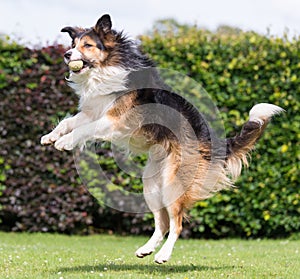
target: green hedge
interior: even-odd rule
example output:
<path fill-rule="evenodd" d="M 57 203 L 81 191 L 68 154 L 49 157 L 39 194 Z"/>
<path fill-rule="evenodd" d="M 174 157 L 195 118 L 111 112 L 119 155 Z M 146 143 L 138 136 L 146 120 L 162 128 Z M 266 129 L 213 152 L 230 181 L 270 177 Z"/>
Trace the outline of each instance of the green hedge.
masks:
<path fill-rule="evenodd" d="M 161 22 L 157 31 L 141 37 L 142 47 L 157 63 L 160 67 L 174 70 L 190 77 L 203 86 L 219 109 L 226 129 L 227 136 L 234 136 L 247 119 L 249 110 L 255 104 L 261 102 L 270 102 L 283 107 L 287 113 L 274 119 L 253 153 L 250 168 L 245 170 L 237 182 L 234 190 L 220 193 L 210 199 L 198 202 L 190 213 L 190 222 L 185 224 L 184 236 L 215 238 L 229 236 L 256 237 L 278 237 L 290 235 L 300 230 L 299 162 L 300 154 L 299 150 L 300 124 L 299 108 L 300 58 L 300 39 L 290 40 L 265 36 L 250 32 L 245 33 L 231 28 L 223 28 L 214 33 L 192 27 L 170 22 Z M 65 48 L 58 46 L 51 46 L 38 50 L 30 50 L 13 43 L 0 41 L 0 77 L 1 101 L 0 126 L 1 140 L 0 161 L 0 206 L 0 217 L 3 221 L 2 228 L 20 231 L 49 231 L 70 233 L 94 231 L 96 229 L 135 233 L 150 232 L 154 223 L 149 214 L 136 216 L 112 210 L 102 204 L 98 205 L 82 186 L 69 153 L 56 151 L 51 147 L 41 147 L 38 139 L 68 112 L 75 113 L 77 105 L 76 96 L 70 91 L 63 80 L 66 70 L 62 57 Z M 117 166 L 108 158 L 111 154 L 107 148 L 100 151 L 100 160 L 111 178 L 126 189 L 140 189 L 140 180 L 136 179 L 132 185 L 128 175 L 119 171 Z"/>
<path fill-rule="evenodd" d="M 0 205 L 0 219 L 2 219 L 1 229 L 17 231 L 40 231 L 72 233 L 87 231 L 89 226 L 92 222 L 96 204 L 83 186 L 79 183 L 72 156 L 67 156 L 52 149 L 42 147 L 39 142 L 44 131 L 51 129 L 60 116 L 62 111 L 75 110 L 76 97 L 69 89 L 65 87 L 64 76 L 66 69 L 63 65 L 63 54 L 65 50 L 62 46 L 53 46 L 37 50 L 28 49 L 6 40 L 0 40 L 0 126 Z"/>
<path fill-rule="evenodd" d="M 144 50 L 158 63 L 160 67 L 174 69 L 187 75 L 201 84 L 211 97 L 219 109 L 226 129 L 227 136 L 232 136 L 239 132 L 241 126 L 247 119 L 249 110 L 255 103 L 268 102 L 281 106 L 286 110 L 286 114 L 274 119 L 253 153 L 250 168 L 243 171 L 242 175 L 236 183 L 237 188 L 233 191 L 220 193 L 209 200 L 198 202 L 191 212 L 190 226 L 195 234 L 209 237 L 232 236 L 240 235 L 247 237 L 267 236 L 274 237 L 286 235 L 300 230 L 300 189 L 299 166 L 300 152 L 299 148 L 300 128 L 300 38 L 291 39 L 264 36 L 251 32 L 242 32 L 238 30 L 229 28 L 220 28 L 216 34 L 193 27 L 175 25 L 171 23 L 149 35 L 141 37 Z"/>

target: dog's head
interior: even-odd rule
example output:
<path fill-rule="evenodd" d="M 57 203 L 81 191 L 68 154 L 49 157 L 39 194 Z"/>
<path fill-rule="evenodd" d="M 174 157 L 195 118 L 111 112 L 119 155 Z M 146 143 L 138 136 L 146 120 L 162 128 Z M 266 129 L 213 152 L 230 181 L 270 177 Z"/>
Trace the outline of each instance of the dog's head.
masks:
<path fill-rule="evenodd" d="M 120 59 L 119 54 L 115 51 L 115 47 L 120 36 L 120 34 L 111 29 L 112 25 L 110 16 L 106 14 L 99 19 L 94 27 L 90 28 L 68 27 L 64 27 L 60 32 L 67 32 L 72 39 L 72 48 L 64 54 L 65 63 L 68 64 L 72 61 L 83 61 L 83 67 L 78 69 L 72 70 L 75 74 L 81 74 L 86 72 L 91 68 L 107 66 L 113 66 L 117 64 Z"/>

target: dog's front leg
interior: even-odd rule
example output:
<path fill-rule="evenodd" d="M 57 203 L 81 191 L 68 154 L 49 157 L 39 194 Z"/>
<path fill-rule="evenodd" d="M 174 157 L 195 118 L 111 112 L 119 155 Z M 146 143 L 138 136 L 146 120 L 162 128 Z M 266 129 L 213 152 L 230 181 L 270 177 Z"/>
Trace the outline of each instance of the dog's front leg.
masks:
<path fill-rule="evenodd" d="M 54 145 L 56 149 L 61 150 L 73 150 L 76 146 L 84 144 L 86 141 L 99 139 L 104 140 L 111 140 L 113 132 L 114 123 L 105 116 L 104 116 L 98 120 L 79 127 L 75 129 L 71 132 L 63 136 L 56 141 Z"/>
<path fill-rule="evenodd" d="M 76 115 L 72 117 L 62 120 L 53 131 L 48 134 L 43 136 L 41 139 L 41 144 L 44 145 L 51 144 L 55 142 L 61 137 L 69 133 L 76 128 L 85 124 L 89 122 L 91 120 L 90 119 L 85 113 L 81 112 Z"/>

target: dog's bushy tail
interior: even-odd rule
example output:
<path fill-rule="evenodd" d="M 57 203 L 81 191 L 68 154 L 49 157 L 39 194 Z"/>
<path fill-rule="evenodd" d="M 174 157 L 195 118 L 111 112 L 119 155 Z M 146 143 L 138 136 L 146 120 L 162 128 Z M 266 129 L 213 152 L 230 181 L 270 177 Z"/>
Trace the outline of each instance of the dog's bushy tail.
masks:
<path fill-rule="evenodd" d="M 232 138 L 227 138 L 227 151 L 226 166 L 229 173 L 232 177 L 234 179 L 240 175 L 243 164 L 248 166 L 248 162 L 247 158 L 251 150 L 253 150 L 254 146 L 257 141 L 261 136 L 272 116 L 279 114 L 285 110 L 275 105 L 270 104 L 266 103 L 261 103 L 256 105 L 250 110 L 249 117 L 249 121 L 244 124 L 240 133 L 240 134 Z"/>

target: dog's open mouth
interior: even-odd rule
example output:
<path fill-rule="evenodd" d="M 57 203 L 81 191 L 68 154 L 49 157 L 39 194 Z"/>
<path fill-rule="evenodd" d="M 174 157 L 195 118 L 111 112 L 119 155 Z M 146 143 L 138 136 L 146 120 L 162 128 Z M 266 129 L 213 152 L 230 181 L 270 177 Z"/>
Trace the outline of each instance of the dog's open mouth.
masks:
<path fill-rule="evenodd" d="M 89 69 L 91 65 L 87 61 L 81 60 L 73 60 L 68 63 L 68 65 L 69 69 L 74 73 L 79 74 L 84 72 Z"/>

